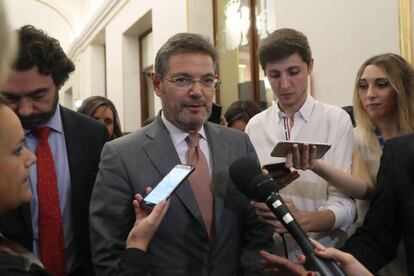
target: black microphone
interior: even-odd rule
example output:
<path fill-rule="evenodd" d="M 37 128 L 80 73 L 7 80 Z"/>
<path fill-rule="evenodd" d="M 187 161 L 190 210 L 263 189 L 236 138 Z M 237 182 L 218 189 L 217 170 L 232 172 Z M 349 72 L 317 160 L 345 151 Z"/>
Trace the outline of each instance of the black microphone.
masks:
<path fill-rule="evenodd" d="M 256 161 L 248 157 L 243 157 L 232 163 L 229 169 L 230 176 L 238 189 L 249 198 L 259 202 L 265 202 L 269 208 L 280 221 L 298 244 L 306 257 L 306 266 L 316 270 L 323 276 L 347 276 L 334 260 L 319 258 L 314 251 L 315 247 L 311 242 L 308 237 L 292 215 L 278 192 L 277 186 L 274 181 L 270 176 L 262 174 L 262 172 Z"/>

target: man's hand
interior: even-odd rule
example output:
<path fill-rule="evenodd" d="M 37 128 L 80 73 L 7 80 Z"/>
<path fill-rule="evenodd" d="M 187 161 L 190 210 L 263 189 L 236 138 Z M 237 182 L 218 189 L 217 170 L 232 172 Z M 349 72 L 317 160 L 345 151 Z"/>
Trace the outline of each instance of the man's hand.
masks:
<path fill-rule="evenodd" d="M 277 188 L 277 190 L 280 190 L 287 186 L 296 179 L 300 176 L 298 171 L 293 171 L 290 173 L 286 175 L 287 174 L 282 174 L 278 171 L 272 172 L 267 171 L 266 169 L 262 169 L 263 174 L 269 175 L 269 176 L 273 178 Z"/>

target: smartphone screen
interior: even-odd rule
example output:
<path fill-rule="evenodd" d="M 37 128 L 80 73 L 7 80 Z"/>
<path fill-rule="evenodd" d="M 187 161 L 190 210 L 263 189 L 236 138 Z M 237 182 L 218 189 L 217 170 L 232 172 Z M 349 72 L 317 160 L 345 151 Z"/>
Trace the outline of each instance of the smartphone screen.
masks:
<path fill-rule="evenodd" d="M 189 165 L 183 165 L 179 164 L 174 167 L 161 181 L 144 199 L 145 204 L 150 207 L 154 206 L 163 200 L 168 198 L 183 181 L 194 171 L 194 167 Z"/>

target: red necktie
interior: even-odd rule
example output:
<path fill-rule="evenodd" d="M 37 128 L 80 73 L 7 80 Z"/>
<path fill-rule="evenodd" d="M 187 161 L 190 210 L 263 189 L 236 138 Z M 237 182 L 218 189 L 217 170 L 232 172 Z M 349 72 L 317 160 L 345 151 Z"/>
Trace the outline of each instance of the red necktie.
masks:
<path fill-rule="evenodd" d="M 200 137 L 199 133 L 192 133 L 188 136 L 189 146 L 188 155 L 187 159 L 189 164 L 195 166 L 195 171 L 189 176 L 189 180 L 198 205 L 202 215 L 203 221 L 209 236 L 210 240 L 212 240 L 214 227 L 213 208 L 213 198 L 211 184 L 211 178 L 207 161 L 203 153 L 199 147 L 199 141 Z"/>
<path fill-rule="evenodd" d="M 64 247 L 64 240 L 62 219 L 60 209 L 56 175 L 54 162 L 51 150 L 48 141 L 48 137 L 51 129 L 47 127 L 43 128 L 37 129 L 34 132 L 38 139 L 37 152 L 37 188 L 38 194 L 39 216 L 38 226 L 39 230 L 40 250 L 41 260 L 47 270 L 54 276 L 66 275 L 66 269 Z"/>

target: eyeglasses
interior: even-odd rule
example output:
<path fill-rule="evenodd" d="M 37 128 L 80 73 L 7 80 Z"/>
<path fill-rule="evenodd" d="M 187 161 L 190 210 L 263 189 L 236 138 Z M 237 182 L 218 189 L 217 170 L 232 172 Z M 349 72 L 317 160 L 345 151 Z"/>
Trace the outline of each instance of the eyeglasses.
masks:
<path fill-rule="evenodd" d="M 179 76 L 171 79 L 165 79 L 172 83 L 176 86 L 182 88 L 189 88 L 193 86 L 196 82 L 200 82 L 200 83 L 204 88 L 212 90 L 216 89 L 220 84 L 221 82 L 218 78 L 209 76 L 208 77 L 204 77 L 198 80 L 194 79 L 190 77 Z"/>

